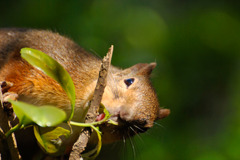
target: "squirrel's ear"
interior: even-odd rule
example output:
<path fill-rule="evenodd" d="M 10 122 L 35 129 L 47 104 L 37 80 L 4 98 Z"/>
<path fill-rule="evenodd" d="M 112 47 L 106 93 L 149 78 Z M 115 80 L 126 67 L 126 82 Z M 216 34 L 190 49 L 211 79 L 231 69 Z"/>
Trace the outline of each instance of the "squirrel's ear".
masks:
<path fill-rule="evenodd" d="M 131 67 L 121 71 L 119 74 L 126 74 L 141 75 L 145 75 L 149 76 L 154 68 L 156 67 L 156 63 L 154 62 L 149 64 L 145 63 L 140 63 L 135 65 Z"/>
<path fill-rule="evenodd" d="M 170 109 L 160 108 L 159 109 L 158 115 L 157 119 L 162 119 L 166 117 L 170 114 Z"/>
<path fill-rule="evenodd" d="M 156 63 L 154 62 L 149 64 L 145 63 L 140 63 L 133 66 L 129 68 L 132 72 L 133 73 L 140 75 L 150 75 L 153 70 L 156 66 Z"/>
<path fill-rule="evenodd" d="M 155 67 L 156 67 L 157 64 L 154 62 L 153 63 L 147 64 L 139 70 L 138 74 L 145 75 L 150 75 Z"/>

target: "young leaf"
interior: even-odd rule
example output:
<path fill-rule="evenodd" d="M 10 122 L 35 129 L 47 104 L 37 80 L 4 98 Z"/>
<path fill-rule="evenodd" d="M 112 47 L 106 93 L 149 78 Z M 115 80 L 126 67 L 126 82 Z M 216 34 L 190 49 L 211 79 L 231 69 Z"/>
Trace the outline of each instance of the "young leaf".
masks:
<path fill-rule="evenodd" d="M 60 152 L 64 152 L 66 146 L 62 145 L 63 144 L 63 140 L 69 137 L 70 135 L 70 128 L 69 130 L 62 127 L 46 128 L 41 128 L 37 126 L 34 126 L 34 133 L 37 140 L 40 145 L 44 150 L 46 152 L 50 154 L 56 154 Z"/>
<path fill-rule="evenodd" d="M 42 127 L 46 127 L 55 126 L 61 123 L 66 120 L 66 113 L 62 110 L 52 106 L 45 106 L 39 107 L 29 104 L 22 102 L 10 100 L 11 103 L 13 107 L 15 113 L 23 127 L 28 125 L 29 124 L 33 123 L 37 124 Z"/>
<path fill-rule="evenodd" d="M 43 72 L 50 77 L 57 81 L 62 87 L 67 94 L 71 102 L 71 105 L 72 109 L 71 114 L 69 118 L 70 121 L 72 117 L 73 117 L 75 104 L 75 88 L 72 80 L 70 76 L 64 68 L 55 60 L 46 54 L 38 50 L 33 49 L 29 48 L 24 48 L 20 51 L 22 58 L 23 58 L 29 63 L 33 66 L 37 68 Z"/>

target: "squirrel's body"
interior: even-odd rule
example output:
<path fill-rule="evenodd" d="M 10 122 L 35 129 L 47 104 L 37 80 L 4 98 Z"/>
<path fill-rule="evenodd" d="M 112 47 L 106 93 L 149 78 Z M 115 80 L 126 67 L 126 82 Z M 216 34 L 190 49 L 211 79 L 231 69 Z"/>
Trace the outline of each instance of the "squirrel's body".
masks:
<path fill-rule="evenodd" d="M 48 104 L 56 106 L 64 110 L 68 113 L 70 112 L 70 102 L 66 94 L 58 83 L 37 69 L 33 67 L 20 57 L 20 49 L 26 47 L 39 50 L 47 54 L 56 60 L 67 70 L 74 82 L 76 93 L 76 107 L 73 121 L 84 121 L 83 113 L 92 97 L 98 77 L 98 73 L 101 65 L 101 60 L 95 56 L 85 51 L 71 40 L 58 34 L 49 31 L 25 29 L 0 29 L 0 82 L 5 81 L 10 82 L 14 85 L 7 91 L 18 94 L 18 100 L 23 101 L 37 105 L 44 105 Z M 103 136 L 103 141 L 107 143 L 120 139 L 128 134 L 127 136 L 142 132 L 146 129 L 152 127 L 154 121 L 162 116 L 160 112 L 157 97 L 149 81 L 149 76 L 156 64 L 153 63 L 149 64 L 138 64 L 130 68 L 123 70 L 111 66 L 107 80 L 107 85 L 104 92 L 102 102 L 105 106 L 112 116 L 113 120 L 120 122 L 120 126 L 102 126 Z M 126 126 L 133 122 L 133 127 L 135 131 L 130 131 Z M 112 135 L 112 130 L 114 130 Z"/>
<path fill-rule="evenodd" d="M 9 92 L 16 92 L 19 96 L 19 100 L 26 101 L 38 105 L 43 105 L 47 103 L 60 107 L 66 110 L 70 104 L 69 100 L 62 88 L 53 80 L 40 71 L 34 68 L 25 61 L 20 58 L 20 49 L 24 47 L 34 48 L 40 50 L 55 59 L 67 70 L 74 82 L 76 90 L 76 95 L 77 105 L 83 106 L 85 102 L 93 92 L 93 90 L 89 91 L 87 86 L 97 80 L 98 76 L 99 68 L 101 61 L 93 55 L 88 53 L 70 40 L 57 34 L 48 31 L 28 30 L 16 30 L 18 29 L 11 30 L 5 29 L 0 31 L 0 55 L 7 56 L 8 61 L 4 56 L 0 63 L 1 64 L 6 63 L 0 71 L 0 81 L 8 81 L 14 83 L 14 87 L 10 88 Z M 74 54 L 76 53 L 82 53 L 80 54 Z"/>

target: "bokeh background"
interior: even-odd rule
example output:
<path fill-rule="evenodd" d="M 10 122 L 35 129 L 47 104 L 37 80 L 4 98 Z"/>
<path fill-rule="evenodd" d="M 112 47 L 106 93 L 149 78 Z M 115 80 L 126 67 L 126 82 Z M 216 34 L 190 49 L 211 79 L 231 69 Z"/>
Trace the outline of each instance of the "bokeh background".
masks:
<path fill-rule="evenodd" d="M 121 142 L 104 147 L 98 159 L 110 160 L 143 160 L 147 159 L 156 160 L 240 160 L 240 154 L 240 25 L 240 1 L 232 0 L 214 0 L 210 1 L 204 0 L 154 0 L 150 1 L 140 0 L 89 0 L 85 1 L 75 0 L 43 0 L 39 1 L 31 0 L 0 0 L 0 27 L 21 27 L 47 29 L 59 32 L 71 38 L 87 50 L 103 57 L 111 44 L 115 45 L 113 60 L 112 64 L 124 68 L 142 62 L 157 62 L 158 66 L 153 73 L 152 80 L 162 106 L 172 109 L 171 114 L 168 118 L 158 121 L 154 128 L 145 133 L 140 135 L 125 143 Z"/>

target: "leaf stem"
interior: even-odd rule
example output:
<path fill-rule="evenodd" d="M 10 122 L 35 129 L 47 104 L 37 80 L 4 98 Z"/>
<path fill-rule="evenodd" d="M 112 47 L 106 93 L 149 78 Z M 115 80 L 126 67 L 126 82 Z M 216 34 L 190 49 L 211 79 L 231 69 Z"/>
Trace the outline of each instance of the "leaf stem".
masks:
<path fill-rule="evenodd" d="M 89 123 L 82 123 L 78 122 L 70 121 L 70 124 L 73 125 L 83 127 L 90 127 L 95 125 L 99 125 L 105 122 L 109 119 L 109 116 L 105 116 L 104 119 L 103 119 L 100 121 Z"/>
<path fill-rule="evenodd" d="M 71 120 L 73 118 L 75 106 L 75 101 L 74 104 L 70 98 L 71 102 L 71 112 L 70 116 L 68 120 Z"/>
<path fill-rule="evenodd" d="M 11 134 L 17 130 L 21 128 L 22 124 L 20 123 L 16 125 L 8 131 L 5 135 L 7 137 Z"/>

